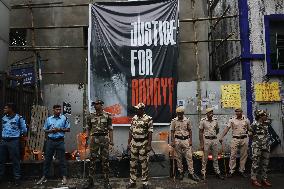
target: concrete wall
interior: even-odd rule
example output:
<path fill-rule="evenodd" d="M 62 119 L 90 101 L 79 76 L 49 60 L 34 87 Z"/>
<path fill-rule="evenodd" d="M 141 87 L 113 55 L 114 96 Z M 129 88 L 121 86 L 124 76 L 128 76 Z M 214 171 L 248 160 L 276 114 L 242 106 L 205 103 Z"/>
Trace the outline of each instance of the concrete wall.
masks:
<path fill-rule="evenodd" d="M 266 54 L 265 28 L 264 27 L 264 15 L 279 14 L 284 14 L 284 1 L 282 0 L 268 1 L 248 0 L 249 12 L 250 34 L 250 39 L 251 53 L 256 54 Z M 266 71 L 266 67 L 267 63 L 266 60 L 252 60 L 251 63 L 252 89 L 256 83 L 276 81 L 280 83 L 281 88 L 281 96 L 283 100 L 284 94 L 283 90 L 284 84 L 284 76 L 271 76 L 267 75 Z M 253 93 L 253 105 L 255 109 L 259 108 L 268 110 L 271 114 L 272 122 L 273 127 L 280 136 L 283 144 L 283 131 L 284 127 L 283 122 L 283 101 L 274 103 L 262 104 L 254 101 L 255 97 Z M 275 155 L 284 155 L 284 146 L 282 145 L 275 150 Z"/>
<path fill-rule="evenodd" d="M 242 77 L 241 72 L 241 66 L 240 62 L 239 57 L 241 53 L 241 46 L 240 41 L 228 41 L 223 43 L 218 47 L 217 47 L 221 42 L 215 42 L 211 43 L 211 51 L 215 52 L 213 55 L 212 59 L 210 59 L 214 69 L 211 78 L 214 79 L 226 81 L 226 80 L 235 81 L 241 80 Z M 238 16 L 233 18 L 226 18 L 219 21 L 216 25 L 215 29 L 211 30 L 213 39 L 224 39 L 232 33 L 235 34 L 229 38 L 232 39 L 240 39 L 239 32 L 239 20 Z M 222 16 L 226 9 L 229 8 L 225 16 L 232 15 L 239 15 L 238 1 L 224 0 L 220 0 L 212 11 L 212 17 L 218 17 Z M 220 74 L 218 76 L 217 69 L 219 65 L 220 70 Z M 216 20 L 212 22 L 213 27 L 216 21 Z"/>
<path fill-rule="evenodd" d="M 74 48 L 72 49 L 50 50 L 39 51 L 42 59 L 48 59 L 48 61 L 43 63 L 43 72 L 64 72 L 64 74 L 43 75 L 43 81 L 45 85 L 45 104 L 51 109 L 54 103 L 61 103 L 64 101 L 71 102 L 71 105 L 76 107 L 70 118 L 73 129 L 72 133 L 68 134 L 68 150 L 75 149 L 75 135 L 82 130 L 82 119 L 79 124 L 75 125 L 75 116 L 82 115 L 83 109 L 82 101 L 75 102 L 75 98 L 81 98 L 82 92 L 75 87 L 80 83 L 84 81 L 84 71 L 86 63 L 87 53 L 87 49 L 81 48 Z M 35 26 L 55 26 L 78 25 L 88 25 L 88 6 L 79 6 L 81 7 L 41 8 L 37 8 L 33 9 Z M 79 46 L 83 46 L 83 28 L 73 28 L 69 29 L 51 29 L 35 30 L 36 42 L 36 46 L 61 46 L 66 45 Z M 194 44 L 180 44 L 180 56 L 178 68 L 179 81 L 191 81 L 197 79 L 196 72 L 196 65 Z M 11 27 L 26 27 L 31 26 L 31 19 L 29 9 L 13 9 L 11 13 Z M 208 43 L 198 43 L 198 60 L 201 66 L 200 71 L 202 80 L 208 80 L 209 76 L 208 67 L 209 63 L 208 56 Z M 122 146 L 126 147 L 129 127 L 114 127 L 114 141 L 117 149 L 121 150 Z M 180 40 L 185 41 L 190 41 L 194 40 L 193 26 L 192 23 L 188 23 L 180 22 Z M 184 19 L 193 18 L 193 5 L 190 0 L 180 0 L 180 19 Z M 206 0 L 200 0 L 195 2 L 195 17 L 207 17 L 207 7 Z M 206 40 L 208 33 L 208 22 L 201 22 L 196 25 L 198 40 Z M 32 52 L 26 51 L 10 51 L 10 55 L 9 62 L 10 64 L 16 61 L 32 55 Z M 80 3 L 88 3 L 90 0 L 63 0 L 63 4 Z M 169 130 L 169 127 L 155 127 L 154 138 L 158 138 L 158 132 L 165 130 Z M 27 31 L 27 45 L 31 45 L 31 30 Z M 26 3 L 26 0 L 12 0 L 12 5 Z M 37 0 L 36 3 L 55 2 L 48 0 Z M 103 0 L 98 1 L 103 2 Z"/>
<path fill-rule="evenodd" d="M 269 1 L 247 0 L 249 12 L 248 13 L 249 28 L 250 52 L 245 52 L 248 54 L 266 54 L 265 28 L 264 25 L 264 15 L 279 14 L 284 14 L 284 1 L 282 0 Z M 276 81 L 280 83 L 281 88 L 283 88 L 284 84 L 283 85 L 284 77 L 282 76 L 275 76 L 267 75 L 266 68 L 267 63 L 265 59 L 259 59 L 257 60 L 252 58 L 250 61 L 251 81 L 252 81 L 251 85 L 252 91 L 252 98 L 253 110 L 258 109 L 263 109 L 271 113 L 272 125 L 275 130 L 282 140 L 283 144 L 283 102 L 265 103 L 261 103 L 255 102 L 255 95 L 253 90 L 256 83 Z M 221 71 L 222 79 L 229 80 L 240 80 L 242 77 L 242 67 L 239 60 L 231 63 L 231 66 L 225 67 L 227 68 Z M 218 52 L 215 64 L 219 61 L 223 62 L 225 56 L 228 59 L 240 56 L 241 47 L 239 42 L 237 46 L 222 46 Z M 228 6 L 230 6 L 231 10 L 235 10 L 234 14 L 239 14 L 239 9 L 243 9 L 243 7 L 238 7 L 238 1 L 220 0 L 213 12 L 214 15 L 221 15 Z M 237 36 L 239 39 L 239 19 L 234 20 L 236 21 L 233 25 L 228 21 L 234 19 L 225 19 L 224 22 L 228 24 L 223 24 L 223 29 L 227 34 L 231 31 L 237 32 Z M 273 153 L 273 156 L 284 156 L 284 150 L 283 145 L 278 147 Z M 281 97 L 284 97 L 283 89 L 281 89 Z M 222 34 L 221 29 L 218 33 Z"/>
<path fill-rule="evenodd" d="M 0 41 L 0 71 L 5 71 L 7 67 L 8 59 L 9 35 L 9 31 L 10 13 L 10 0 L 0 0 Z"/>
<path fill-rule="evenodd" d="M 43 59 L 48 59 L 48 62 L 45 62 L 43 66 L 43 72 L 65 72 L 61 75 L 44 75 L 43 80 L 45 84 L 71 84 L 83 82 L 85 80 L 82 76 L 84 72 L 84 66 L 86 65 L 87 49 L 81 48 L 71 48 L 73 49 L 50 50 L 40 51 L 40 54 Z M 80 6 L 78 7 L 71 7 L 37 8 L 33 9 L 35 26 L 55 26 L 78 25 L 88 25 L 88 6 Z M 83 32 L 83 28 L 66 28 L 64 29 L 47 29 L 35 30 L 36 42 L 36 46 L 84 46 Z M 191 42 L 191 44 L 180 44 L 180 58 L 178 71 L 180 81 L 191 81 L 197 79 L 196 72 L 196 64 L 194 46 Z M 31 22 L 29 9 L 13 9 L 11 13 L 11 27 L 26 27 L 31 26 Z M 209 76 L 208 67 L 209 63 L 208 56 L 208 43 L 200 43 L 198 49 L 198 60 L 201 66 L 201 78 L 204 80 L 208 80 Z M 193 28 L 192 23 L 180 23 L 180 38 L 182 41 L 189 40 L 194 40 Z M 193 17 L 193 12 L 192 5 L 190 0 L 180 0 L 180 17 L 181 19 Z M 196 17 L 207 17 L 207 5 L 205 0 L 200 1 L 196 1 L 195 7 Z M 207 39 L 208 31 L 208 22 L 197 23 L 197 39 L 202 40 Z M 20 51 L 10 51 L 9 62 L 10 64 L 16 61 L 29 56 L 32 55 L 32 52 Z M 80 3 L 88 3 L 90 0 L 63 0 L 63 4 Z M 28 30 L 27 35 L 27 45 L 31 45 L 31 30 Z M 26 3 L 24 0 L 12 0 L 12 5 Z M 36 3 L 53 2 L 49 0 L 37 0 Z M 104 2 L 103 0 L 99 2 Z"/>

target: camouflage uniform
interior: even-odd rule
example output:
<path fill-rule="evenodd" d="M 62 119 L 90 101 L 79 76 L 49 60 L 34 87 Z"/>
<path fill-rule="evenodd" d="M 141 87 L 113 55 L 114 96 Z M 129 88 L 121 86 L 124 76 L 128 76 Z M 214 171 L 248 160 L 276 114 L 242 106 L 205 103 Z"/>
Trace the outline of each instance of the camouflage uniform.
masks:
<path fill-rule="evenodd" d="M 191 124 L 189 119 L 185 117 L 184 116 L 183 120 L 178 120 L 177 116 L 176 118 L 173 119 L 171 123 L 171 131 L 174 131 L 175 142 L 175 146 L 174 146 L 176 153 L 177 163 L 178 169 L 180 173 L 183 173 L 183 168 L 182 159 L 184 154 L 187 161 L 189 173 L 192 175 L 194 174 L 193 164 L 192 155 L 192 148 L 189 143 L 189 139 L 190 135 L 189 131 L 191 130 Z"/>
<path fill-rule="evenodd" d="M 100 159 L 102 163 L 104 177 L 107 182 L 109 179 L 109 141 L 110 143 L 108 134 L 110 130 L 113 130 L 111 117 L 109 113 L 103 111 L 103 113 L 102 114 L 92 113 L 88 116 L 87 121 L 88 128 L 90 135 L 90 152 L 91 158 L 90 167 L 90 171 L 89 173 L 91 178 L 94 178 L 95 172 L 96 166 L 95 168 L 96 160 L 96 159 Z"/>
<path fill-rule="evenodd" d="M 153 132 L 153 122 L 151 117 L 145 114 L 141 117 L 138 117 L 136 114 L 132 119 L 131 124 L 130 131 L 132 135 L 132 139 L 130 145 L 131 156 L 130 165 L 130 183 L 136 183 L 137 177 L 137 168 L 138 160 L 139 158 L 141 164 L 142 170 L 142 180 L 143 184 L 147 185 L 148 183 L 148 177 L 149 172 L 148 167 L 149 158 L 148 151 L 148 136 L 149 132 Z"/>
<path fill-rule="evenodd" d="M 268 124 L 264 124 L 257 121 L 255 121 L 251 126 L 250 131 L 250 135 L 252 135 L 252 160 L 251 175 L 251 179 L 256 181 L 257 177 L 257 173 L 260 172 L 261 179 L 263 180 L 267 179 L 267 169 L 269 162 L 270 148 L 269 141 L 268 128 Z"/>
<path fill-rule="evenodd" d="M 231 174 L 234 173 L 234 170 L 236 166 L 236 158 L 238 149 L 240 148 L 240 164 L 239 171 L 243 173 L 245 169 L 245 166 L 248 155 L 247 153 L 248 147 L 248 139 L 247 135 L 250 123 L 248 119 L 244 117 L 243 115 L 241 119 L 237 119 L 237 117 L 234 117 L 230 119 L 227 127 L 230 129 L 232 128 L 232 134 L 231 149 L 231 153 L 229 165 Z"/>
<path fill-rule="evenodd" d="M 219 125 L 218 127 L 217 119 L 213 117 L 211 122 L 209 121 L 207 117 L 201 119 L 199 129 L 204 129 L 204 139 L 203 137 L 204 143 L 204 153 L 202 163 L 202 168 L 201 172 L 203 176 L 204 175 L 206 174 L 206 168 L 208 159 L 209 149 L 212 149 L 213 162 L 213 166 L 216 174 L 220 176 L 220 172 L 218 162 L 218 145 L 217 134 L 217 130 L 219 130 Z"/>

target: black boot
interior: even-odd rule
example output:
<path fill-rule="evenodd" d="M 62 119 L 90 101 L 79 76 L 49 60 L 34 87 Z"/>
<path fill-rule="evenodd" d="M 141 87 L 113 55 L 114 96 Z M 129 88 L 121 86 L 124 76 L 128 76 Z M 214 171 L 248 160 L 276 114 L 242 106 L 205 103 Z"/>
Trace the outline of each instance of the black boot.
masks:
<path fill-rule="evenodd" d="M 216 177 L 222 180 L 224 180 L 224 176 L 223 176 L 219 173 L 220 174 L 216 174 Z"/>
<path fill-rule="evenodd" d="M 141 188 L 145 189 L 149 189 L 149 185 L 147 184 L 143 184 L 143 187 Z"/>
<path fill-rule="evenodd" d="M 183 180 L 184 174 L 183 173 L 179 173 L 177 177 L 178 180 Z"/>
<path fill-rule="evenodd" d="M 107 189 L 112 189 L 112 188 L 109 182 L 107 180 L 104 184 L 104 188 Z"/>
<path fill-rule="evenodd" d="M 20 184 L 20 179 L 15 179 L 14 181 L 14 185 L 15 187 L 19 187 L 21 183 Z"/>
<path fill-rule="evenodd" d="M 244 172 L 240 172 L 240 175 L 244 178 L 248 178 L 248 175 Z"/>
<path fill-rule="evenodd" d="M 131 188 L 135 188 L 136 187 L 136 183 L 133 183 L 129 182 L 126 187 L 127 189 Z"/>
<path fill-rule="evenodd" d="M 189 173 L 188 175 L 188 179 L 189 177 L 190 179 L 195 181 L 198 182 L 200 181 L 200 178 L 195 174 L 194 173 L 192 174 Z"/>

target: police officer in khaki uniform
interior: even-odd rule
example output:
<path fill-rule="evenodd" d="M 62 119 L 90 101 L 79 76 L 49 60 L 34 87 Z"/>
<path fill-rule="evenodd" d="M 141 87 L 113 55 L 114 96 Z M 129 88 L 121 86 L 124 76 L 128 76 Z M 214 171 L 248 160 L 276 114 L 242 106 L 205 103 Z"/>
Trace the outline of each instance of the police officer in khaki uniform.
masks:
<path fill-rule="evenodd" d="M 202 172 L 201 170 L 202 176 L 202 180 L 205 180 L 206 176 L 206 169 L 208 158 L 209 151 L 211 148 L 212 152 L 213 160 L 213 165 L 216 175 L 218 178 L 223 180 L 224 178 L 220 173 L 218 162 L 218 144 L 217 135 L 219 132 L 219 127 L 217 121 L 213 116 L 213 109 L 211 108 L 207 108 L 206 111 L 206 117 L 201 119 L 199 129 L 199 137 L 201 148 L 202 149 L 204 153 L 202 163 Z"/>
<path fill-rule="evenodd" d="M 113 143 L 113 134 L 112 119 L 110 113 L 106 112 L 103 110 L 103 106 L 104 102 L 102 100 L 98 100 L 91 104 L 95 107 L 95 113 L 91 113 L 87 118 L 87 136 L 90 137 L 90 156 L 91 154 L 90 170 L 89 174 L 91 183 L 95 182 L 94 181 L 94 177 L 96 168 L 95 163 L 96 165 L 96 159 L 100 159 L 102 164 L 104 177 L 105 181 L 104 186 L 104 188 L 109 189 L 113 188 L 110 186 L 109 181 L 109 146 L 114 144 Z"/>
<path fill-rule="evenodd" d="M 195 181 L 199 181 L 199 179 L 197 175 L 195 175 L 193 166 L 192 153 L 192 136 L 191 123 L 189 119 L 184 116 L 184 109 L 183 107 L 179 107 L 176 109 L 177 117 L 172 120 L 171 123 L 170 130 L 171 128 L 171 141 L 176 153 L 177 164 L 179 173 L 179 179 L 182 180 L 184 175 L 183 170 L 183 165 L 182 161 L 184 155 L 185 156 L 188 166 L 189 173 L 188 177 Z"/>
<path fill-rule="evenodd" d="M 136 186 L 137 174 L 137 167 L 138 161 L 139 159 L 141 164 L 142 170 L 142 177 L 143 189 L 148 189 L 149 187 L 148 183 L 149 175 L 149 171 L 148 167 L 149 161 L 149 151 L 151 150 L 151 146 L 153 129 L 153 122 L 152 117 L 148 116 L 145 112 L 145 106 L 143 103 L 139 103 L 135 108 L 137 109 L 137 115 L 136 115 L 132 118 L 131 125 L 129 133 L 128 146 L 128 148 L 130 148 L 131 155 L 130 166 L 130 181 L 127 186 L 127 188 L 135 188 Z"/>
<path fill-rule="evenodd" d="M 239 148 L 240 150 L 240 165 L 239 170 L 240 174 L 244 177 L 248 177 L 247 176 L 244 172 L 245 170 L 245 166 L 248 155 L 247 151 L 248 149 L 248 132 L 250 125 L 250 121 L 244 116 L 241 108 L 238 108 L 234 110 L 236 115 L 232 118 L 230 119 L 228 124 L 220 138 L 220 143 L 222 143 L 224 137 L 232 127 L 232 131 L 231 152 L 230 160 L 229 164 L 230 170 L 228 177 L 232 177 L 234 172 L 235 172 L 236 162 L 236 158 L 238 150 Z"/>

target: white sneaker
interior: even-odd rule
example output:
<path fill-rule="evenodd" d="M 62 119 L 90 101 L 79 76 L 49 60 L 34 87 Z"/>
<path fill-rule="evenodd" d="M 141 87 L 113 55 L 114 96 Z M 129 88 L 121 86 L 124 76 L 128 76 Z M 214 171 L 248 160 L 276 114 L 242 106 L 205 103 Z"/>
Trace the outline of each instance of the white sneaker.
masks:
<path fill-rule="evenodd" d="M 66 176 L 63 176 L 62 183 L 62 185 L 66 185 L 67 184 L 67 180 Z"/>

